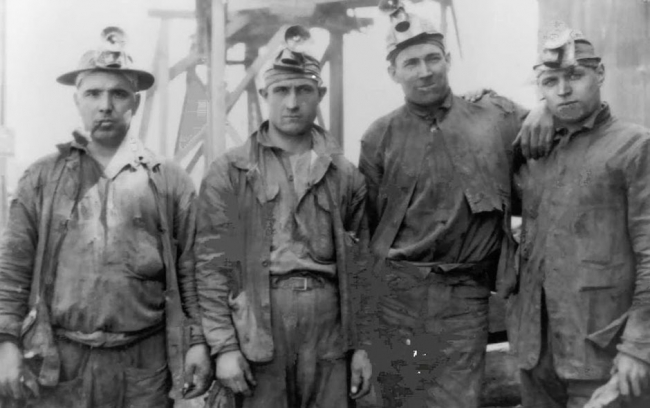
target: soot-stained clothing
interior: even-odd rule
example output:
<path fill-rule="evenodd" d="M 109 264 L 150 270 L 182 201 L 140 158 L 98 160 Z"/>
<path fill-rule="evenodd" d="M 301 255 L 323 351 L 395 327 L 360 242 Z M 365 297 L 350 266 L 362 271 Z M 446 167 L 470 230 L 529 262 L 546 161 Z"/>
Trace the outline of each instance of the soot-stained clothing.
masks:
<path fill-rule="evenodd" d="M 375 362 L 390 354 L 391 358 L 377 363 L 378 377 L 385 406 L 478 407 L 482 381 L 488 330 L 489 277 L 499 268 L 497 287 L 504 296 L 512 289 L 514 244 L 510 231 L 510 200 L 513 153 L 512 145 L 526 113 L 511 102 L 499 97 L 489 96 L 477 103 L 470 103 L 450 93 L 439 108 L 429 109 L 409 103 L 374 122 L 362 139 L 360 168 L 368 183 L 368 212 L 374 271 L 377 283 L 378 330 L 372 346 Z"/>
<path fill-rule="evenodd" d="M 63 336 L 74 342 L 101 349 L 105 347 L 126 347 L 158 331 L 166 333 L 167 361 L 175 386 L 182 381 L 183 356 L 188 345 L 203 343 L 194 275 L 195 188 L 189 176 L 175 164 L 160 160 L 134 140 L 134 145 L 126 142 L 103 173 L 83 145 L 75 142 L 58 146 L 58 152 L 45 157 L 29 167 L 21 179 L 11 204 L 9 221 L 3 233 L 0 251 L 0 338 L 22 342 L 26 350 L 46 360 L 40 369 L 40 380 L 56 386 L 65 358 L 47 332 L 52 326 L 56 336 Z M 30 295 L 34 276 L 41 276 L 41 289 Z M 24 321 L 31 332 L 41 333 L 26 344 Z"/>
<path fill-rule="evenodd" d="M 529 162 L 519 170 L 517 179 L 523 196 L 523 220 L 519 261 L 520 265 L 519 293 L 515 300 L 509 338 L 523 370 L 531 370 L 539 364 L 540 351 L 547 338 L 543 335 L 542 310 L 546 308 L 548 337 L 552 340 L 552 358 L 557 376 L 563 380 L 604 380 L 609 379 L 614 357 L 619 350 L 650 363 L 650 187 L 650 131 L 640 126 L 626 123 L 613 116 L 606 104 L 579 128 L 559 136 L 551 153 L 545 158 Z"/>

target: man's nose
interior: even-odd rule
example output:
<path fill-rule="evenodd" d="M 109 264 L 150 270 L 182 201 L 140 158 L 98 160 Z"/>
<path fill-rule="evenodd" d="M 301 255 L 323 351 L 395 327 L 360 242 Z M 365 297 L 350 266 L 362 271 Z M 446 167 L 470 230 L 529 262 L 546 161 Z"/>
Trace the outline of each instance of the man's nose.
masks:
<path fill-rule="evenodd" d="M 572 92 L 572 88 L 570 82 L 566 80 L 562 79 L 560 79 L 558 86 L 558 95 L 561 96 L 567 96 L 571 94 Z"/>
<path fill-rule="evenodd" d="M 295 91 L 291 91 L 287 96 L 285 100 L 285 105 L 287 108 L 292 110 L 297 109 L 298 105 L 298 99 Z"/>
<path fill-rule="evenodd" d="M 422 61 L 418 66 L 418 78 L 423 78 L 428 77 L 432 75 L 433 71 L 430 66 L 426 62 Z"/>
<path fill-rule="evenodd" d="M 99 97 L 99 108 L 101 112 L 111 112 L 113 108 L 113 102 L 111 96 L 107 94 L 104 94 Z"/>

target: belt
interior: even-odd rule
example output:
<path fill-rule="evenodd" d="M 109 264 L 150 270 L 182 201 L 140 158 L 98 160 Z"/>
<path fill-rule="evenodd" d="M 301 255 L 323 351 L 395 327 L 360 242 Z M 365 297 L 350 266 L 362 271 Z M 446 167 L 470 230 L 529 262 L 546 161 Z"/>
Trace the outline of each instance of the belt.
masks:
<path fill-rule="evenodd" d="M 309 291 L 318 288 L 323 288 L 326 286 L 332 286 L 334 282 L 321 275 L 309 273 L 288 273 L 290 274 L 278 275 L 270 276 L 270 288 L 277 289 L 281 288 L 286 289 L 291 289 L 295 291 Z"/>
<path fill-rule="evenodd" d="M 61 328 L 54 328 L 54 334 L 59 338 L 84 345 L 88 347 L 97 348 L 127 348 L 137 342 L 156 334 L 164 332 L 165 324 L 163 323 L 137 332 L 127 333 L 114 333 L 99 331 L 91 333 L 84 333 L 76 331 L 72 331 Z"/>

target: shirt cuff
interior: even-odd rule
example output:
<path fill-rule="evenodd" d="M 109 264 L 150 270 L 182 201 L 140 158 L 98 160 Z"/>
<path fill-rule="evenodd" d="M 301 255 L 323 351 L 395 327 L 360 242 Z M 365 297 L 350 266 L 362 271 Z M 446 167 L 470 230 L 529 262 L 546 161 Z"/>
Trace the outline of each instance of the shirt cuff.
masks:
<path fill-rule="evenodd" d="M 2 333 L 0 333 L 0 343 L 10 342 L 20 347 L 21 346 L 21 342 L 20 341 L 17 337 L 10 334 Z"/>
<path fill-rule="evenodd" d="M 622 343 L 617 346 L 618 351 L 629 355 L 650 364 L 650 342 L 645 342 L 631 341 L 623 339 Z"/>

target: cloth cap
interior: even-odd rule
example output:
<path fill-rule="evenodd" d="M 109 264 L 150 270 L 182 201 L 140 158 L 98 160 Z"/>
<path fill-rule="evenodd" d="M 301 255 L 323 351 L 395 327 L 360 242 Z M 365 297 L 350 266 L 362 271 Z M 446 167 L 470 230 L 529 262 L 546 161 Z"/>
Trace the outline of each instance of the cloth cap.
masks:
<path fill-rule="evenodd" d="M 136 68 L 131 57 L 124 49 L 126 42 L 126 36 L 123 30 L 117 27 L 107 27 L 102 31 L 101 36 L 102 42 L 97 49 L 88 51 L 83 54 L 78 65 L 77 69 L 66 73 L 58 77 L 56 81 L 62 84 L 74 86 L 78 83 L 77 79 L 80 74 L 91 71 L 99 71 L 118 72 L 126 74 L 125 77 L 131 79 L 137 92 L 149 89 L 155 82 L 154 76 L 150 73 L 144 70 Z"/>
<path fill-rule="evenodd" d="M 310 55 L 296 52 L 286 48 L 279 53 L 271 67 L 264 74 L 264 78 L 265 88 L 279 81 L 289 79 L 310 79 L 316 82 L 319 87 L 322 86 L 322 79 L 320 73 L 320 62 Z"/>
<path fill-rule="evenodd" d="M 562 69 L 585 64 L 590 65 L 599 63 L 601 59 L 596 53 L 594 47 L 584 36 L 580 31 L 569 28 L 564 22 L 553 22 L 547 28 L 542 38 L 542 44 L 537 63 L 534 67 L 538 74 L 550 69 Z"/>

